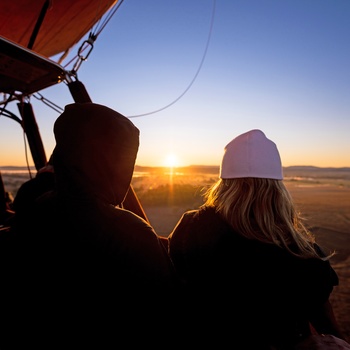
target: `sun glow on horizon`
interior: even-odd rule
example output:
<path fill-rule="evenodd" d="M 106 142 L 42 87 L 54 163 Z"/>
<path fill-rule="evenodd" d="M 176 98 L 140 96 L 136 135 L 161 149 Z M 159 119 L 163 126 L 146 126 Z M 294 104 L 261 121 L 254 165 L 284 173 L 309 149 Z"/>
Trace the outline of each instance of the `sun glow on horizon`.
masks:
<path fill-rule="evenodd" d="M 176 155 L 172 153 L 168 153 L 164 161 L 164 166 L 169 168 L 173 168 L 178 166 L 178 159 Z"/>

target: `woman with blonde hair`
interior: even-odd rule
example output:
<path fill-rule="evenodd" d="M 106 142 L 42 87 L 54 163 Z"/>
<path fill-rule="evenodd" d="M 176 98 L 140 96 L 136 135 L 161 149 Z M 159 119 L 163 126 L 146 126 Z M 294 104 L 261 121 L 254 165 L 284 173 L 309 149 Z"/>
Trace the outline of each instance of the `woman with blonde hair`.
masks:
<path fill-rule="evenodd" d="M 329 261 L 333 254 L 324 252 L 304 225 L 290 194 L 283 182 L 283 171 L 280 156 L 275 143 L 268 139 L 261 130 L 254 129 L 236 137 L 226 146 L 221 165 L 219 180 L 206 191 L 204 196 L 205 202 L 199 209 L 185 212 L 168 238 L 170 255 L 187 288 L 186 306 L 188 311 L 186 318 L 195 338 L 206 344 L 210 342 L 221 345 L 239 341 L 241 349 L 293 349 L 296 344 L 313 332 L 330 334 L 343 338 L 335 319 L 329 299 L 334 286 L 338 285 L 338 278 Z"/>

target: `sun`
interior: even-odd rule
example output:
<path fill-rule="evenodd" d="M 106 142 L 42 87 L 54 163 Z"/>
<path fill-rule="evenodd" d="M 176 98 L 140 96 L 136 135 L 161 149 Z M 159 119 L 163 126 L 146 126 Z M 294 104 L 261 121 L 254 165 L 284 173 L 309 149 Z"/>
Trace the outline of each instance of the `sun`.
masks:
<path fill-rule="evenodd" d="M 166 156 L 164 163 L 166 167 L 173 168 L 177 166 L 178 166 L 178 160 L 176 155 L 172 153 L 171 153 Z"/>

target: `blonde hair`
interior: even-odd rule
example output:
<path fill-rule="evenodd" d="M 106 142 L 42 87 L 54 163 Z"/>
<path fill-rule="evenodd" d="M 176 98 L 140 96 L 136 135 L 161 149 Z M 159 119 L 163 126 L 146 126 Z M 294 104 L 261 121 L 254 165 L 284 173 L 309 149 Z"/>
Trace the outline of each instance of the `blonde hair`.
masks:
<path fill-rule="evenodd" d="M 205 191 L 204 196 L 205 201 L 202 207 L 214 207 L 219 214 L 229 223 L 236 232 L 248 239 L 255 240 L 265 243 L 274 244 L 286 250 L 292 254 L 304 258 L 321 258 L 315 247 L 315 236 L 302 224 L 302 218 L 296 210 L 291 196 L 289 192 L 282 181 L 278 180 L 261 178 L 236 178 L 234 179 L 220 179 Z M 322 258 L 327 261 L 334 253 Z"/>

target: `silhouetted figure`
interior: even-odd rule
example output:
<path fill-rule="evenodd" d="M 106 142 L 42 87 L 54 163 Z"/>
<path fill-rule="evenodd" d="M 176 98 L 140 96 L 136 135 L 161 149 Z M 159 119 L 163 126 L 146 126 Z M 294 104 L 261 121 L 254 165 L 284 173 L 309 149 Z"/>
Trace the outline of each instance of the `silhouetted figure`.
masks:
<path fill-rule="evenodd" d="M 18 189 L 13 201 L 12 207 L 16 214 L 18 220 L 20 216 L 24 211 L 24 215 L 27 210 L 33 205 L 36 199 L 45 193 L 53 190 L 55 186 L 55 182 L 54 169 L 52 163 L 52 156 L 48 162 L 43 168 L 39 169 L 35 176 L 22 184 Z"/>
<path fill-rule="evenodd" d="M 169 237 L 169 252 L 177 270 L 187 285 L 188 314 L 187 318 L 203 344 L 213 342 L 219 349 L 226 344 L 237 344 L 239 349 L 292 349 L 297 342 L 310 334 L 309 322 L 319 332 L 341 336 L 329 299 L 332 290 L 338 283 L 338 278 L 329 261 L 330 255 L 324 254 L 311 234 L 304 226 L 298 214 L 291 197 L 283 182 L 282 165 L 276 145 L 259 130 L 251 130 L 233 139 L 225 148 L 220 170 L 220 179 L 207 190 L 204 203 L 199 209 L 185 212 Z"/>
<path fill-rule="evenodd" d="M 43 332 L 54 346 L 61 345 L 65 349 L 67 343 L 76 348 L 106 348 L 107 344 L 113 348 L 118 344 L 127 348 L 156 345 L 164 341 L 163 331 L 172 324 L 173 311 L 165 303 L 178 292 L 179 282 L 167 252 L 153 228 L 143 219 L 132 212 L 124 209 L 122 204 L 130 185 L 139 145 L 139 131 L 130 120 L 108 107 L 91 103 L 67 105 L 54 124 L 56 144 L 52 157 L 55 177 L 55 189 L 42 195 L 16 223 L 15 229 L 19 245 L 18 284 L 21 321 L 31 328 L 28 344 L 43 346 Z"/>

